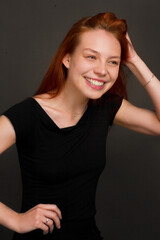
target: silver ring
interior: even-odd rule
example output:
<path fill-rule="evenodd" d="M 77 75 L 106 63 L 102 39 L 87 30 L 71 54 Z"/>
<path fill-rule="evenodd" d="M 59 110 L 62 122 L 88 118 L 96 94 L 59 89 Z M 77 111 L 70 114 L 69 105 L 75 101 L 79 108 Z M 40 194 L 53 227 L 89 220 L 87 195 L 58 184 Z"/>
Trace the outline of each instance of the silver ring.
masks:
<path fill-rule="evenodd" d="M 49 219 L 47 217 L 46 220 L 46 225 L 48 223 Z"/>

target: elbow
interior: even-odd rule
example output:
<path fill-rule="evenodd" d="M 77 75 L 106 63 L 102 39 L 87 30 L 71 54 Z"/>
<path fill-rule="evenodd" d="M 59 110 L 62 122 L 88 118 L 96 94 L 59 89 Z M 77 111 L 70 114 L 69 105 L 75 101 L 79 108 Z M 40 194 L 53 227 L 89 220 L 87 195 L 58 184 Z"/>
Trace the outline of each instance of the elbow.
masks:
<path fill-rule="evenodd" d="M 1 156 L 3 152 L 0 147 L 0 154 Z"/>
<path fill-rule="evenodd" d="M 160 126 L 153 131 L 151 133 L 152 136 L 158 136 L 156 137 L 160 136 Z M 159 123 L 159 125 L 160 125 L 160 124 Z"/>
<path fill-rule="evenodd" d="M 151 128 L 151 130 L 152 134 L 150 135 L 156 136 L 160 136 L 160 116 L 158 117 L 157 115 L 156 121 L 155 121 L 150 124 Z"/>
<path fill-rule="evenodd" d="M 158 124 L 157 129 L 155 133 L 155 136 L 160 136 L 160 115 L 158 118 Z"/>
<path fill-rule="evenodd" d="M 155 131 L 154 136 L 158 136 L 156 137 L 160 136 L 160 130 L 156 132 Z"/>
<path fill-rule="evenodd" d="M 4 148 L 0 146 L 0 155 L 2 155 L 5 150 L 6 149 L 2 149 Z"/>

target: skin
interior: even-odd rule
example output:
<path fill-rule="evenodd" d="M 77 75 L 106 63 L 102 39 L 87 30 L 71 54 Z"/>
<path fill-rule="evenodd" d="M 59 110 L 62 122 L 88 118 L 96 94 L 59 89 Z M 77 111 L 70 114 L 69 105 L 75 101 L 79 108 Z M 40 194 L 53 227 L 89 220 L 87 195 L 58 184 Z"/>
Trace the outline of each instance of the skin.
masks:
<path fill-rule="evenodd" d="M 67 91 L 72 91 L 82 99 L 84 98 L 89 99 L 97 99 L 99 98 L 112 87 L 118 76 L 120 60 L 121 56 L 121 48 L 119 43 L 117 39 L 110 33 L 103 30 L 99 30 L 95 31 L 84 32 L 82 38 L 80 43 L 72 55 L 66 55 L 63 61 L 64 64 L 68 70 L 68 76 L 66 85 Z M 86 77 L 90 78 L 105 82 L 103 89 L 97 89 L 93 86 L 89 86 L 85 78 Z M 96 33 L 99 37 L 94 37 Z"/>
<path fill-rule="evenodd" d="M 75 125 L 79 120 L 83 114 L 89 99 L 97 99 L 99 98 L 112 87 L 118 76 L 121 52 L 121 48 L 117 39 L 110 33 L 103 30 L 96 30 L 86 32 L 81 35 L 81 41 L 72 54 L 68 54 L 64 57 L 63 62 L 64 66 L 68 69 L 68 73 L 65 86 L 60 94 L 54 98 L 50 99 L 47 93 L 34 97 L 59 128 Z M 127 101 L 123 100 L 122 104 L 115 117 L 114 123 L 142 133 L 153 135 L 160 135 L 160 108 L 159 104 L 160 100 L 160 81 L 154 76 L 152 81 L 148 82 L 152 75 L 152 73 L 136 52 L 127 34 L 129 51 L 127 59 L 125 63 L 128 68 L 132 71 L 142 85 L 146 85 L 145 89 L 148 93 L 152 101 L 155 108 L 155 113 L 149 110 L 138 108 Z M 4 205 L 3 203 L 0 203 L 0 223 L 5 226 L 15 231 L 22 233 L 31 231 L 38 228 L 42 229 L 44 234 L 54 231 L 54 222 L 57 228 L 60 228 L 60 221 L 62 217 L 60 209 L 54 204 L 39 204 L 25 213 L 17 213 Z M 0 153 L 2 153 L 16 142 L 16 137 L 14 129 L 11 123 L 5 116 L 0 116 Z M 90 79 L 95 80 L 99 83 L 105 82 L 102 88 L 89 83 L 86 77 Z M 77 117 L 73 117 L 73 113 L 78 113 Z M 50 219 L 46 225 L 46 218 Z"/>
<path fill-rule="evenodd" d="M 118 75 L 120 62 L 121 52 L 121 48 L 119 43 L 115 37 L 111 33 L 100 30 L 97 31 L 91 31 L 83 33 L 81 39 L 80 43 L 77 47 L 72 55 L 68 54 L 63 58 L 63 63 L 68 70 L 68 74 L 67 78 L 66 83 L 61 93 L 56 97 L 52 99 L 49 99 L 49 95 L 45 94 L 38 96 L 34 97 L 52 119 L 60 128 L 74 125 L 78 122 L 82 115 L 89 99 L 98 99 L 106 92 L 110 89 L 116 80 Z M 85 77 L 87 77 L 96 80 L 101 83 L 104 82 L 104 87 L 101 89 L 97 89 L 97 87 L 91 84 L 87 81 Z M 75 119 L 73 116 L 74 113 L 80 113 Z"/>

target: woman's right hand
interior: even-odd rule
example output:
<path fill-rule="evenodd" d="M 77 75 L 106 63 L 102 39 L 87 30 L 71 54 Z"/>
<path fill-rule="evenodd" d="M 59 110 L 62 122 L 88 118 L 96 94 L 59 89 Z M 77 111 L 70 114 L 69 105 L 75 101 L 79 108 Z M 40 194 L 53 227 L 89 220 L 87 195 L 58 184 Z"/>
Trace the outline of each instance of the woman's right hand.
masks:
<path fill-rule="evenodd" d="M 33 230 L 40 229 L 43 231 L 43 234 L 52 233 L 54 228 L 54 224 L 59 230 L 61 226 L 60 220 L 62 219 L 61 211 L 56 205 L 52 204 L 38 204 L 36 206 L 24 213 L 18 213 L 17 216 L 17 232 L 21 233 L 25 233 L 29 232 Z"/>

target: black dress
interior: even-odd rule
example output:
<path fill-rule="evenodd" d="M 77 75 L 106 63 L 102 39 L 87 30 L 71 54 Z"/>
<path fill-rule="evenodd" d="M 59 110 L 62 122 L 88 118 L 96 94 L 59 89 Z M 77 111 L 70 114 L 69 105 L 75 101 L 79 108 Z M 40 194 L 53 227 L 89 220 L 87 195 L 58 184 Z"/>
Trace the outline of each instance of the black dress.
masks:
<path fill-rule="evenodd" d="M 28 98 L 12 107 L 3 114 L 9 118 L 16 132 L 16 143 L 21 169 L 23 190 L 22 203 L 22 212 L 26 211 L 31 208 L 40 203 L 46 203 L 55 204 L 60 208 L 62 215 L 61 230 L 55 228 L 52 234 L 43 235 L 42 230 L 36 230 L 26 234 L 19 234 L 15 233 L 13 239 L 16 240 L 20 239 L 27 240 L 36 239 L 69 240 L 98 240 L 102 239 L 100 232 L 96 226 L 95 219 L 96 210 L 95 207 L 95 198 L 97 183 L 101 173 L 105 167 L 106 159 L 106 138 L 109 126 L 112 125 L 113 119 L 121 104 L 122 100 L 119 96 L 109 96 L 105 104 L 101 104 L 91 103 L 79 121 L 75 126 L 66 128 L 59 128 L 47 114 L 34 98 Z"/>

